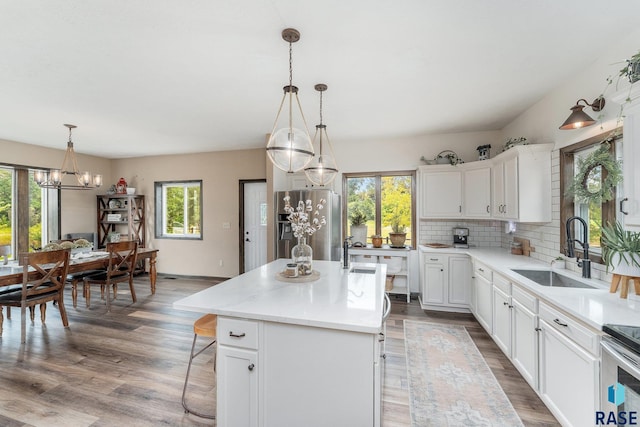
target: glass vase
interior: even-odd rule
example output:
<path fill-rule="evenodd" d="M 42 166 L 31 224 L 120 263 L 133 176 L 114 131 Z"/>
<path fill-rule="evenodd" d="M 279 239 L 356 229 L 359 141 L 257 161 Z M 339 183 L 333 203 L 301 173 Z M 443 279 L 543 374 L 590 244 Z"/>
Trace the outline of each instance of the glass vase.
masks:
<path fill-rule="evenodd" d="M 292 262 L 297 264 L 298 272 L 298 276 L 307 276 L 312 274 L 313 270 L 313 260 L 312 262 L 313 255 L 313 251 L 310 245 L 306 245 L 306 237 L 298 237 L 298 242 L 292 249 Z"/>

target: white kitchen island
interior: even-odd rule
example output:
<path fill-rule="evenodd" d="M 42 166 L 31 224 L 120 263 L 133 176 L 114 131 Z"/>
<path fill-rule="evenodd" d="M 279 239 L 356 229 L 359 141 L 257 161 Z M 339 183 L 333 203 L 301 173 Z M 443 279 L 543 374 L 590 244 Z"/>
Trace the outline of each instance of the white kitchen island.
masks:
<path fill-rule="evenodd" d="M 352 268 L 376 272 L 349 272 L 338 262 L 314 260 L 314 269 L 320 273 L 318 281 L 303 283 L 284 282 L 275 278 L 289 260 L 281 259 L 175 302 L 173 308 L 218 315 L 217 398 L 217 426 L 222 427 L 258 426 L 263 427 L 334 426 L 380 426 L 381 371 L 382 365 L 380 335 L 383 331 L 383 311 L 386 306 L 384 290 L 387 266 L 379 264 L 353 264 Z"/>

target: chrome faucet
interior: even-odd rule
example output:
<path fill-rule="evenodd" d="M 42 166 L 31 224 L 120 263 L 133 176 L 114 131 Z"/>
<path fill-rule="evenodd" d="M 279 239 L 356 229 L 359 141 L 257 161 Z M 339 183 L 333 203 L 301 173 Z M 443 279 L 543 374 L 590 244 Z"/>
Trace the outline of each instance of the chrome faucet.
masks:
<path fill-rule="evenodd" d="M 348 236 L 344 239 L 343 246 L 343 268 L 348 270 L 349 266 L 349 262 L 348 249 L 351 243 L 351 238 L 352 240 L 353 236 Z"/>
<path fill-rule="evenodd" d="M 574 216 L 567 219 L 566 224 L 566 230 L 567 244 L 566 255 L 570 258 L 575 257 L 578 262 L 578 266 L 582 268 L 582 278 L 591 278 L 591 262 L 589 258 L 588 229 L 588 226 L 583 218 L 576 216 Z M 571 231 L 571 223 L 577 219 L 582 225 L 583 233 L 583 241 L 575 239 L 575 233 L 573 233 L 573 238 Z M 579 243 L 583 249 L 583 259 L 574 253 L 575 251 L 575 242 Z"/>

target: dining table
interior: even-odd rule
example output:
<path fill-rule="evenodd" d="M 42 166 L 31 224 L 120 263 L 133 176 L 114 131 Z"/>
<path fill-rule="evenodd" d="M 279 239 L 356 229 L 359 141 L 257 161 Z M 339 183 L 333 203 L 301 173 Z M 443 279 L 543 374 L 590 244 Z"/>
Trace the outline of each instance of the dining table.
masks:
<path fill-rule="evenodd" d="M 68 273 L 70 274 L 106 268 L 109 262 L 109 253 L 105 251 L 97 251 L 81 252 L 72 254 L 69 266 Z M 137 249 L 137 261 L 149 259 L 149 276 L 151 293 L 155 295 L 157 274 L 156 265 L 156 261 L 158 249 L 146 248 L 142 247 Z M 21 284 L 23 280 L 23 268 L 16 264 L 10 264 L 6 265 L 0 265 L 0 287 L 10 285 Z M 32 273 L 35 280 L 38 273 L 34 271 Z"/>

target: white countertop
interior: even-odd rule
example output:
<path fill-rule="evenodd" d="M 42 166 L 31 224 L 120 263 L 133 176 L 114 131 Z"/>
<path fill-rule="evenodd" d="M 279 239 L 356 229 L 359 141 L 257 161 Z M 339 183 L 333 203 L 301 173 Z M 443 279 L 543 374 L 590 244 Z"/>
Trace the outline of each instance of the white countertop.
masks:
<path fill-rule="evenodd" d="M 382 325 L 383 304 L 386 273 L 386 265 L 378 264 L 362 264 L 352 263 L 352 267 L 358 265 L 376 269 L 375 274 L 359 273 L 349 273 L 338 261 L 314 261 L 313 268 L 321 274 L 317 281 L 302 283 L 284 282 L 275 278 L 284 268 L 289 259 L 279 259 L 175 302 L 172 306 L 177 309 L 234 317 L 368 333 L 378 333 Z"/>
<path fill-rule="evenodd" d="M 512 255 L 509 250 L 499 248 L 439 249 L 420 246 L 419 251 L 433 253 L 466 254 L 483 263 L 496 272 L 506 277 L 512 282 L 516 282 L 524 288 L 534 294 L 541 300 L 551 304 L 595 328 L 601 331 L 603 324 L 618 324 L 636 326 L 640 326 L 640 296 L 635 295 L 632 284 L 627 299 L 620 298 L 619 291 L 613 294 L 609 292 L 609 283 L 593 279 L 582 279 L 579 274 L 565 269 L 555 270 L 559 273 L 584 282 L 596 287 L 596 289 L 549 287 L 540 285 L 510 270 L 513 269 L 549 269 L 551 265 L 529 257 Z"/>

